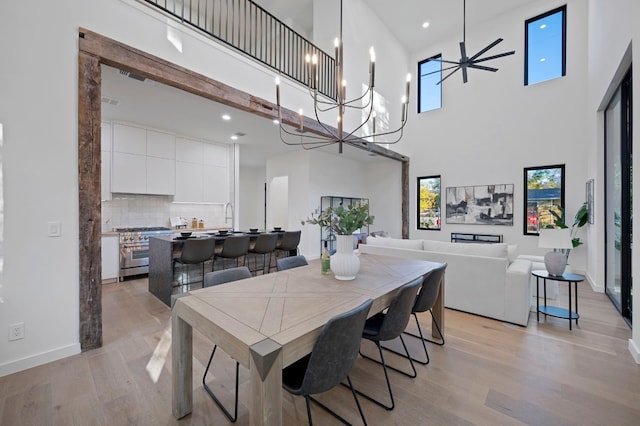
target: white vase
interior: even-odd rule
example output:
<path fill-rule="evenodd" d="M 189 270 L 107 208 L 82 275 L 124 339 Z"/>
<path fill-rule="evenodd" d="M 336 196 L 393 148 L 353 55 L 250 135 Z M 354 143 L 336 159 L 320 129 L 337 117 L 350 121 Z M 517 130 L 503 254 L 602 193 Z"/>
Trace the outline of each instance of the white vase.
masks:
<path fill-rule="evenodd" d="M 337 249 L 335 254 L 330 257 L 330 267 L 336 279 L 341 280 L 354 280 L 360 268 L 360 262 L 358 257 L 354 253 L 354 235 L 337 235 Z"/>

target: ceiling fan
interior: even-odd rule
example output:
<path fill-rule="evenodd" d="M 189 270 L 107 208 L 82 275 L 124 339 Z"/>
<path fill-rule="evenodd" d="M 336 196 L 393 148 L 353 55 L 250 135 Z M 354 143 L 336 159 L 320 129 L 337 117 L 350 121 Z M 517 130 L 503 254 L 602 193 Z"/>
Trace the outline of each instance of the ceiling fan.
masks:
<path fill-rule="evenodd" d="M 489 67 L 483 65 L 479 65 L 479 63 L 515 54 L 515 51 L 506 52 L 482 58 L 481 57 L 482 55 L 503 41 L 503 39 L 499 38 L 469 58 L 466 51 L 466 0 L 463 0 L 463 40 L 460 44 L 460 51 L 461 57 L 459 61 L 451 61 L 440 59 L 434 59 L 432 60 L 448 64 L 455 64 L 443 69 L 425 74 L 424 75 L 434 74 L 435 73 L 449 70 L 453 70 L 436 84 L 440 84 L 445 80 L 461 68 L 462 72 L 463 83 L 467 83 L 468 79 L 467 70 L 470 68 L 494 72 L 498 71 L 498 68 Z"/>

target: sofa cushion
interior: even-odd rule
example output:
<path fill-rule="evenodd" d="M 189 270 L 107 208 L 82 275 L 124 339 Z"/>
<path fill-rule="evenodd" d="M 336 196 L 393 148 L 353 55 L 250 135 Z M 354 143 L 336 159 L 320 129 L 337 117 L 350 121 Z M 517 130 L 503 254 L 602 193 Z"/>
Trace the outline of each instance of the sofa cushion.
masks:
<path fill-rule="evenodd" d="M 508 255 L 507 244 L 503 243 L 490 244 L 474 243 L 456 243 L 428 240 L 424 240 L 423 245 L 425 251 L 449 253 L 489 257 L 495 257 L 508 259 Z"/>
<path fill-rule="evenodd" d="M 371 245 L 389 247 L 406 249 L 421 250 L 423 249 L 423 240 L 398 239 L 394 238 L 378 238 L 380 237 L 371 238 L 371 237 L 367 239 L 367 244 Z"/>

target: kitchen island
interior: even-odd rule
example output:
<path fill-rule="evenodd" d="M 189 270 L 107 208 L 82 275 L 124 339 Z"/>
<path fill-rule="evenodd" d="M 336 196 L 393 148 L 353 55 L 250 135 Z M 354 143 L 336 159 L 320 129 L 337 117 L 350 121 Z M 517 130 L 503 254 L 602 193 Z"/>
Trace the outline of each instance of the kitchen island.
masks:
<path fill-rule="evenodd" d="M 171 302 L 171 295 L 179 289 L 177 280 L 174 279 L 173 268 L 173 259 L 180 255 L 185 239 L 181 239 L 177 233 L 172 235 L 164 235 L 154 236 L 149 238 L 149 259 L 148 290 L 159 299 L 169 306 Z M 191 238 L 214 238 L 216 241 L 216 251 L 221 250 L 224 242 L 227 236 L 203 234 L 205 235 L 197 235 Z M 241 233 L 235 232 L 229 235 L 249 235 L 253 243 L 261 233 Z M 205 263 L 205 272 L 212 270 L 211 261 Z M 200 274 L 200 268 L 192 268 Z M 284 232 L 277 232 L 281 238 Z"/>

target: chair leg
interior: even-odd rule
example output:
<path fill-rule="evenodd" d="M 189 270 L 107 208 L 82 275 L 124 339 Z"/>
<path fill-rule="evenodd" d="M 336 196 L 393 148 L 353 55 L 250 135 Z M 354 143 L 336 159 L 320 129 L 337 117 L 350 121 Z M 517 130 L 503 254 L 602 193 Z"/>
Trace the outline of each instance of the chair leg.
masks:
<path fill-rule="evenodd" d="M 385 366 L 385 372 L 387 367 L 388 368 L 406 376 L 410 378 L 414 378 L 417 377 L 417 372 L 413 363 L 413 359 L 410 355 L 407 347 L 401 334 L 399 337 L 405 351 L 405 353 L 401 353 L 396 351 L 389 348 L 384 348 L 380 342 L 375 342 L 378 347 L 380 351 L 381 357 L 382 362 L 363 354 L 360 350 L 359 353 L 362 357 L 371 361 Z M 385 365 L 384 360 L 382 357 L 382 349 L 385 349 L 391 352 L 395 353 L 408 359 L 410 363 L 413 373 L 408 373 L 389 365 Z"/>
<path fill-rule="evenodd" d="M 233 417 L 230 413 L 219 400 L 214 393 L 206 383 L 206 377 L 210 367 L 217 348 L 217 346 L 214 346 L 209 360 L 202 379 L 203 386 L 208 394 L 221 409 L 226 416 L 232 423 L 236 422 L 237 418 L 238 408 L 238 400 L 239 378 L 239 364 L 240 363 L 236 362 L 235 381 L 235 397 L 234 412 Z"/>
<path fill-rule="evenodd" d="M 420 338 L 424 341 L 432 343 L 441 346 L 445 345 L 445 340 L 438 323 L 434 317 L 431 308 L 429 311 L 432 317 L 433 323 L 435 326 L 439 336 L 441 342 L 431 340 L 423 337 L 421 329 L 416 313 L 413 312 L 420 335 L 418 335 L 408 332 L 404 333 L 413 337 Z"/>
<path fill-rule="evenodd" d="M 316 399 L 309 395 L 308 394 L 305 398 L 307 402 L 307 406 L 309 422 L 309 425 L 312 425 L 311 414 L 309 405 L 309 401 L 312 401 L 335 418 L 343 423 L 343 424 L 351 426 L 351 424 L 345 419 L 322 403 Z M 343 383 L 344 386 L 349 387 L 355 400 L 357 406 L 361 417 L 365 426 L 367 425 L 366 420 L 357 396 L 358 391 L 353 387 L 351 380 L 349 376 L 347 376 L 348 386 Z"/>
<path fill-rule="evenodd" d="M 395 406 L 392 390 L 387 370 L 387 366 L 384 359 L 382 348 L 379 342 L 375 342 L 378 348 L 381 358 L 381 362 L 367 356 L 363 356 L 361 352 L 360 355 L 383 366 L 384 373 L 387 385 L 391 403 L 390 405 L 386 405 L 370 396 L 358 390 L 355 390 L 356 393 L 362 396 L 372 402 L 389 411 L 393 410 Z"/>
<path fill-rule="evenodd" d="M 411 357 L 412 360 L 422 365 L 429 365 L 430 359 L 427 349 L 425 341 L 428 341 L 424 337 L 416 314 L 413 313 L 416 321 L 417 327 L 419 334 L 419 336 L 406 331 L 402 333 L 418 338 L 421 341 L 423 348 L 426 360 L 423 361 L 414 357 Z M 404 354 L 391 348 L 383 346 L 383 349 L 401 356 L 405 356 Z"/>

